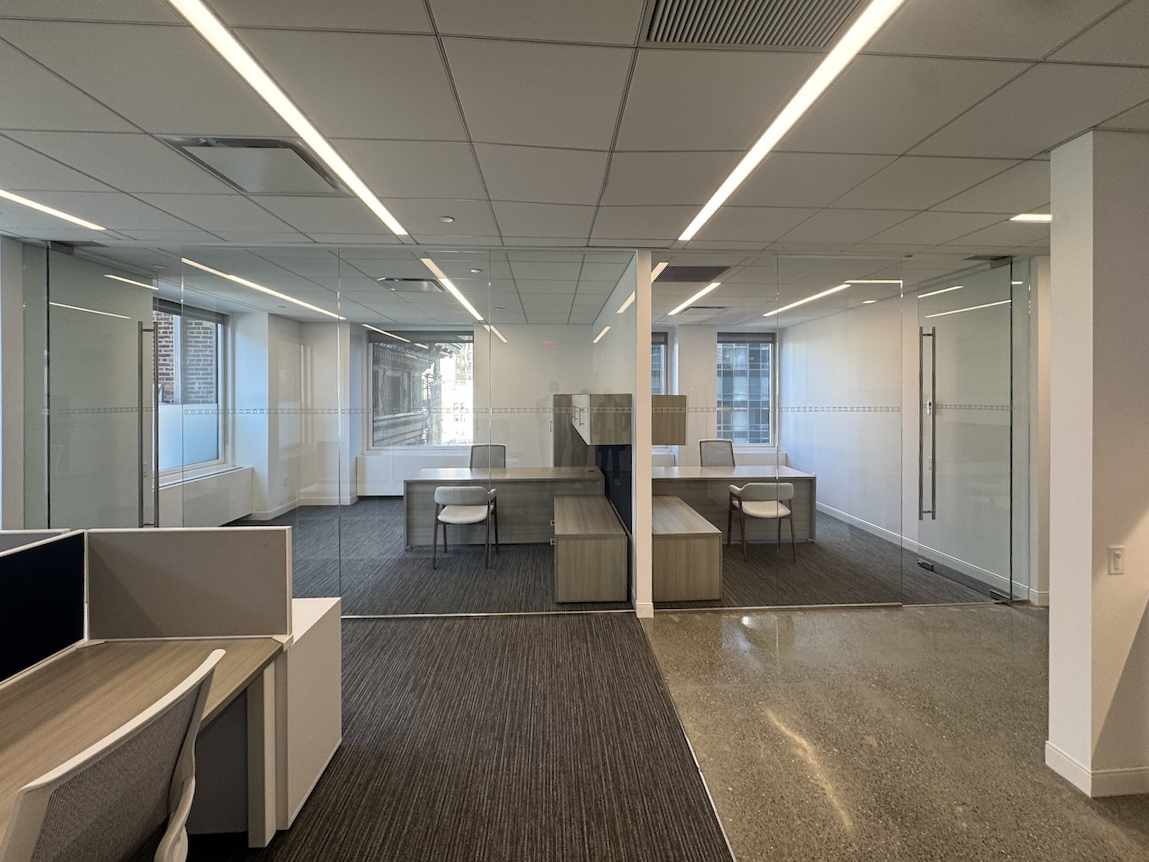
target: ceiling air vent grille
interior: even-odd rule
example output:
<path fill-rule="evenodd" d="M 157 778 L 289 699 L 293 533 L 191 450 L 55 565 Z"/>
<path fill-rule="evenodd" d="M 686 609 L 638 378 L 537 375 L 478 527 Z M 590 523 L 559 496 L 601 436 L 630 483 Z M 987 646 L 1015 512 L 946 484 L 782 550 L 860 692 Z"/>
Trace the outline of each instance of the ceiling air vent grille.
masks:
<path fill-rule="evenodd" d="M 840 28 L 860 4 L 860 0 L 653 0 L 646 38 L 647 43 L 697 44 L 789 48 L 827 48 Z"/>

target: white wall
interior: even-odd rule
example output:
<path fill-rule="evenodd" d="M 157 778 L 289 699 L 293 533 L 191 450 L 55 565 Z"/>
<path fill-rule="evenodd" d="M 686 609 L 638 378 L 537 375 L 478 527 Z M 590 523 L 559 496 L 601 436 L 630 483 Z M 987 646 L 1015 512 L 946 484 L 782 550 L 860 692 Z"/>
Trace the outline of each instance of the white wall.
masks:
<path fill-rule="evenodd" d="M 507 340 L 506 345 L 479 326 L 474 331 L 474 402 L 476 413 L 475 441 L 507 444 L 507 466 L 553 466 L 553 395 L 565 393 L 614 391 L 602 388 L 611 383 L 596 379 L 593 366 L 594 357 L 593 328 L 585 325 L 498 325 Z"/>
<path fill-rule="evenodd" d="M 676 394 L 687 396 L 687 422 L 686 445 L 678 448 L 678 465 L 699 465 L 698 440 L 716 436 L 716 389 L 717 327 L 705 325 L 681 325 L 672 331 L 670 363 L 674 369 L 671 376 L 676 383 Z"/>
<path fill-rule="evenodd" d="M 0 352 L 0 529 L 22 529 L 24 524 L 24 323 L 23 244 L 9 238 L 0 238 L 0 344 L 4 348 Z"/>

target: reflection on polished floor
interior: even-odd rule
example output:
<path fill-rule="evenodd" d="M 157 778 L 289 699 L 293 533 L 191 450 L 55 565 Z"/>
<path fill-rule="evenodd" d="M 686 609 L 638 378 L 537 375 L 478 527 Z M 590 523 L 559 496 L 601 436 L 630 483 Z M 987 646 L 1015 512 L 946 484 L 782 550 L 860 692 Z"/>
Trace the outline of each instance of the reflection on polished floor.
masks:
<path fill-rule="evenodd" d="M 754 612 L 747 614 L 662 614 L 644 625 L 739 862 L 763 860 L 917 859 L 1120 860 L 1149 857 L 1149 801 L 1145 796 L 1089 800 L 1043 765 L 1047 720 L 1047 614 L 1041 610 L 986 605 L 965 607 Z"/>
<path fill-rule="evenodd" d="M 798 544 L 795 561 L 787 543 L 780 551 L 775 544 L 750 544 L 748 561 L 737 544 L 723 548 L 723 587 L 721 600 L 659 603 L 658 608 L 699 608 L 714 607 L 743 608 L 832 604 L 877 604 L 881 603 L 946 604 L 994 601 L 989 592 L 967 577 L 935 562 L 934 573 L 917 566 L 919 556 L 821 511 L 817 515 L 817 541 Z"/>
<path fill-rule="evenodd" d="M 344 615 L 387 615 L 477 613 L 517 613 L 625 609 L 628 603 L 556 603 L 553 591 L 553 549 L 548 544 L 504 544 L 488 569 L 483 566 L 483 546 L 450 544 L 447 556 L 440 552 L 437 570 L 432 568 L 431 547 L 406 550 L 402 499 L 389 497 L 369 497 L 345 507 L 323 506 L 300 507 L 272 521 L 240 521 L 236 525 L 258 523 L 293 527 L 294 596 L 299 597 L 342 595 Z"/>

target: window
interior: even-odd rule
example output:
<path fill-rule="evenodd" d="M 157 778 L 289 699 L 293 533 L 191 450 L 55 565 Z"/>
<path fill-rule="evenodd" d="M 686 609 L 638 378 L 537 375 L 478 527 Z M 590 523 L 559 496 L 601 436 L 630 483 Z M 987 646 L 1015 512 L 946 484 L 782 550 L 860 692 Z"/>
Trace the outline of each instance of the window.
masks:
<path fill-rule="evenodd" d="M 668 336 L 666 332 L 653 332 L 651 350 L 651 388 L 652 394 L 668 394 Z"/>
<path fill-rule="evenodd" d="M 469 333 L 440 333 L 408 332 L 397 334 L 407 342 L 372 333 L 370 337 L 372 394 L 371 437 L 373 447 L 435 445 L 470 445 L 473 439 L 473 336 Z"/>
<path fill-rule="evenodd" d="M 161 472 L 224 461 L 223 406 L 223 354 L 225 315 L 156 299 L 153 304 L 159 421 L 159 464 Z"/>
<path fill-rule="evenodd" d="M 773 333 L 719 333 L 717 348 L 717 377 L 716 384 L 717 406 L 717 436 L 743 444 L 773 444 L 774 338 Z"/>

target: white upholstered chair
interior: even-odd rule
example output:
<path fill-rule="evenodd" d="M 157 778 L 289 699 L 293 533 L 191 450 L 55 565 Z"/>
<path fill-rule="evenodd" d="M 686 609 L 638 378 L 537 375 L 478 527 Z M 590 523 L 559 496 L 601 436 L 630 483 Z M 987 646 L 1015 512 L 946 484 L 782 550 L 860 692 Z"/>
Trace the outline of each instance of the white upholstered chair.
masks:
<path fill-rule="evenodd" d="M 763 520 L 776 520 L 778 525 L 778 545 L 780 550 L 782 535 L 782 521 L 788 521 L 793 557 L 796 562 L 796 547 L 794 532 L 792 510 L 787 504 L 793 499 L 795 492 L 793 483 L 748 483 L 741 487 L 729 485 L 729 498 L 727 544 L 732 542 L 732 524 L 734 512 L 738 513 L 744 555 L 744 559 L 748 558 L 746 523 L 746 517 Z"/>
<path fill-rule="evenodd" d="M 163 831 L 153 858 L 158 862 L 184 862 L 188 853 L 186 823 L 195 791 L 194 748 L 214 668 L 226 652 L 216 649 L 193 673 L 144 712 L 55 769 L 21 788 L 16 798 L 6 834 L 0 840 L 0 862 L 113 862 L 138 856 Z"/>
<path fill-rule="evenodd" d="M 700 463 L 701 467 L 735 467 L 735 461 L 732 441 L 728 439 L 711 438 L 699 440 Z"/>
<path fill-rule="evenodd" d="M 498 553 L 498 509 L 495 489 L 488 489 L 474 485 L 461 486 L 442 486 L 435 489 L 434 496 L 436 520 L 433 533 L 433 569 L 437 567 L 438 530 L 442 527 L 444 552 L 448 553 L 447 536 L 447 525 L 473 525 L 485 523 L 486 531 L 484 554 L 484 567 L 489 565 L 491 526 L 494 522 L 495 548 Z"/>

